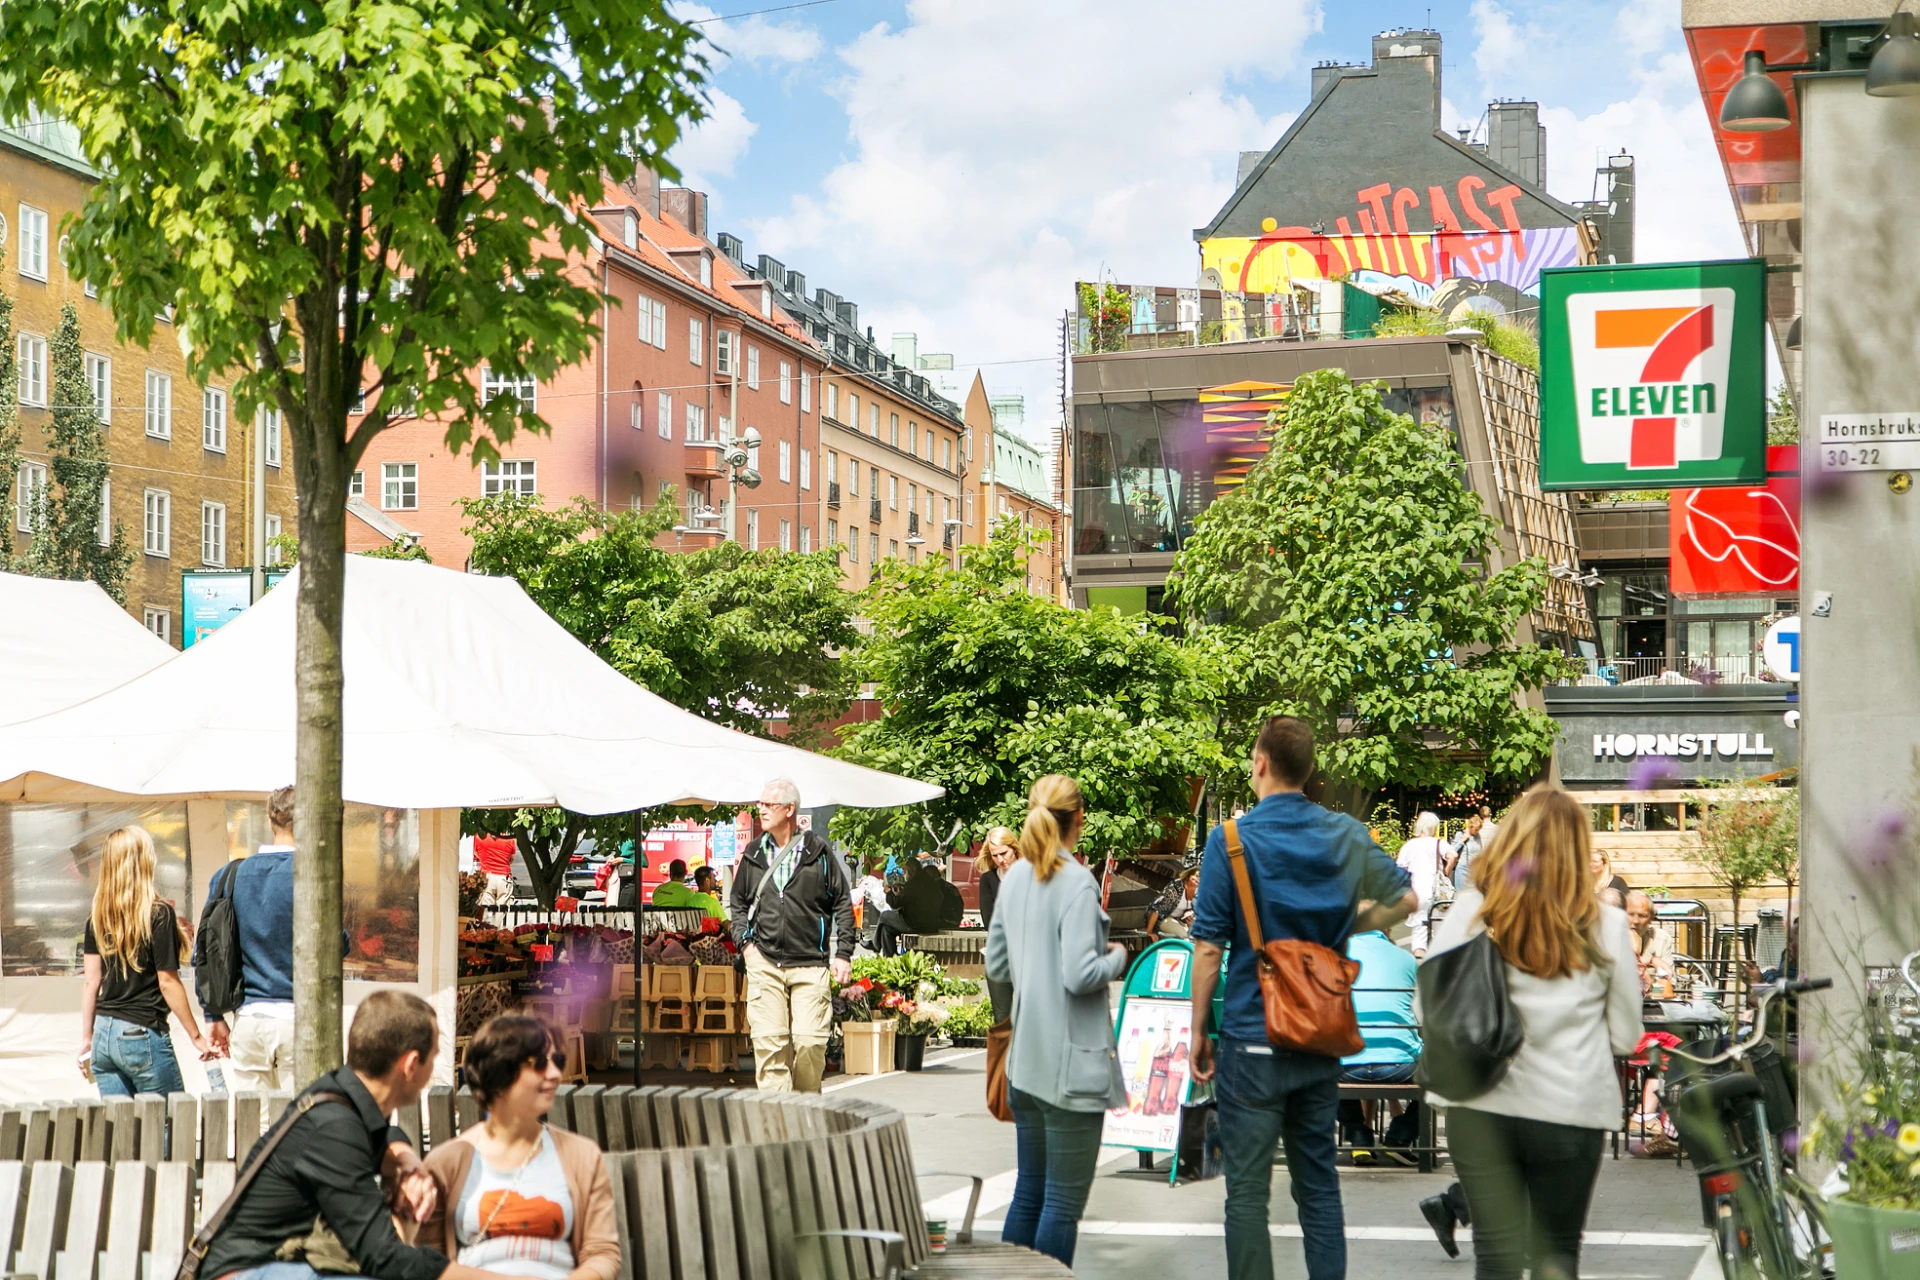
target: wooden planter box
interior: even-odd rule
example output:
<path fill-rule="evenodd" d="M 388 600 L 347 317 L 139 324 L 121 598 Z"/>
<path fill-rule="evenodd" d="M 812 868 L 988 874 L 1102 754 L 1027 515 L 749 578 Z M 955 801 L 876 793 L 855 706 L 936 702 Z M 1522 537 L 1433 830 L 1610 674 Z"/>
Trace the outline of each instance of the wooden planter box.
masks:
<path fill-rule="evenodd" d="M 847 1075 L 875 1075 L 894 1071 L 896 1023 L 892 1018 L 884 1021 L 867 1023 L 847 1022 L 841 1024 L 843 1043 L 843 1068 Z"/>

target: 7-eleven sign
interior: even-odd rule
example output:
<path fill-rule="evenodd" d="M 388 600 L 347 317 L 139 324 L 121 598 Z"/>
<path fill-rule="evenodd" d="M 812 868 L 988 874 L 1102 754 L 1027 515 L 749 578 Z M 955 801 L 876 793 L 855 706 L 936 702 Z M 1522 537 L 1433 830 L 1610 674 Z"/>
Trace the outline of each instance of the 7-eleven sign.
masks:
<path fill-rule="evenodd" d="M 1759 303 L 1765 275 L 1759 263 L 1574 269 L 1543 275 L 1543 373 L 1542 480 L 1548 488 L 1642 488 L 1682 481 L 1694 485 L 1741 482 L 1747 469 L 1765 467 Z M 1746 299 L 1738 278 L 1724 283 L 1700 277 L 1730 270 L 1753 277 L 1755 292 Z M 1676 287 L 1650 287 L 1673 277 L 1690 275 Z"/>

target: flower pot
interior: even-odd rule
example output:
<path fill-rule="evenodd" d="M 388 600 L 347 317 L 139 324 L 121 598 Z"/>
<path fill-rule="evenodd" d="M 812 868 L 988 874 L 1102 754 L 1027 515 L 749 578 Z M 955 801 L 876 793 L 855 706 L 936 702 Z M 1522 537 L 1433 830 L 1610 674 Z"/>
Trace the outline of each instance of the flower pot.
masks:
<path fill-rule="evenodd" d="M 927 1036 L 924 1032 L 917 1034 L 898 1034 L 895 1039 L 894 1054 L 895 1068 L 903 1071 L 918 1072 L 923 1070 L 925 1049 Z"/>
<path fill-rule="evenodd" d="M 893 1069 L 895 1024 L 890 1020 L 882 1022 L 846 1022 L 841 1024 L 843 1047 L 843 1067 L 847 1075 L 878 1075 Z"/>
<path fill-rule="evenodd" d="M 1827 1202 L 1826 1213 L 1831 1239 L 1836 1280 L 1920 1280 L 1920 1211 L 1879 1208 L 1836 1198 Z"/>

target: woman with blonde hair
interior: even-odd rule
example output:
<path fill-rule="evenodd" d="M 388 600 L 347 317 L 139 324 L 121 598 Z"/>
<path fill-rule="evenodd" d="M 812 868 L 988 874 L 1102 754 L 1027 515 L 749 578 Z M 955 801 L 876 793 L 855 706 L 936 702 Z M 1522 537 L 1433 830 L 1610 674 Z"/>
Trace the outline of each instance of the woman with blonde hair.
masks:
<path fill-rule="evenodd" d="M 1018 1177 L 1001 1233 L 1002 1241 L 1030 1247 L 1071 1266 L 1077 1233 L 1098 1160 L 1105 1111 L 1128 1104 L 1117 1055 L 1107 988 L 1126 971 L 1125 948 L 1108 942 L 1108 922 L 1093 874 L 1072 856 L 1085 824 L 1084 799 L 1074 779 L 1050 774 L 1034 783 L 1017 845 L 1018 857 L 1000 886 L 985 953 L 988 979 L 1012 984 L 1012 1038 L 1007 1057 L 1008 1094 L 1016 1125 Z"/>
<path fill-rule="evenodd" d="M 1610 889 L 1619 895 L 1622 901 L 1631 890 L 1627 882 L 1613 870 L 1609 854 L 1597 847 L 1591 847 L 1588 863 L 1593 878 L 1594 892 L 1598 894 Z"/>
<path fill-rule="evenodd" d="M 1621 1129 L 1623 1107 L 1614 1058 L 1632 1052 L 1641 1037 L 1641 986 L 1626 915 L 1594 893 L 1587 811 L 1564 790 L 1542 785 L 1524 794 L 1501 825 L 1500 837 L 1474 861 L 1472 887 L 1457 899 L 1433 942 L 1436 956 L 1487 932 L 1505 961 L 1508 994 L 1520 1018 L 1524 1039 L 1505 1076 L 1488 1093 L 1457 1101 L 1431 1095 L 1430 1102 L 1446 1107 L 1449 1145 L 1473 1224 L 1477 1280 L 1517 1280 L 1529 1266 L 1535 1278 L 1577 1278 L 1581 1237 L 1607 1131 Z M 1451 1221 L 1436 1225 L 1450 1238 Z"/>
<path fill-rule="evenodd" d="M 1017 856 L 1017 838 L 1009 828 L 997 825 L 987 833 L 982 843 L 982 850 L 975 862 L 977 897 L 982 926 L 991 929 L 999 889 Z M 1011 984 L 988 979 L 987 988 L 993 1020 L 997 1024 L 1010 1017 L 1012 998 Z"/>
<path fill-rule="evenodd" d="M 184 1083 L 168 1031 L 168 1011 L 181 1022 L 194 1046 L 204 1057 L 209 1051 L 178 974 L 183 943 L 173 906 L 155 896 L 155 851 L 151 835 L 141 826 L 127 826 L 110 833 L 105 840 L 99 877 L 83 939 L 82 1047 L 79 1056 L 83 1072 L 89 1072 L 103 1097 L 184 1091 Z"/>

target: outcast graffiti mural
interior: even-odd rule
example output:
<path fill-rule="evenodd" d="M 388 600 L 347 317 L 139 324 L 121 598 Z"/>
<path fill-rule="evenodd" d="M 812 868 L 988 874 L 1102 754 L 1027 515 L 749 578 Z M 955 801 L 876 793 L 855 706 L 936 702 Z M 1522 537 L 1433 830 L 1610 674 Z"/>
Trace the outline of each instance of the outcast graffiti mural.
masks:
<path fill-rule="evenodd" d="M 1259 237 L 1218 237 L 1201 241 L 1202 283 L 1209 287 L 1256 293 L 1286 292 L 1296 281 L 1347 278 L 1364 287 L 1392 287 L 1451 316 L 1470 310 L 1511 314 L 1528 313 L 1535 307 L 1541 269 L 1581 263 L 1584 253 L 1576 226 L 1522 228 L 1514 205 L 1522 190 L 1512 183 L 1489 190 L 1481 175 L 1468 174 L 1458 179 L 1451 197 L 1444 186 L 1429 185 L 1424 200 L 1415 189 L 1382 183 L 1356 190 L 1356 215 L 1335 218 L 1336 235 L 1305 226 L 1278 226 L 1275 218 L 1265 218 Z M 1468 230 L 1455 210 L 1455 201 L 1474 229 Z"/>

